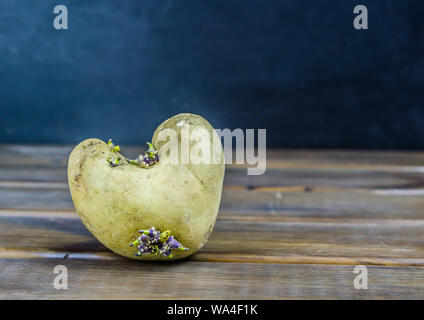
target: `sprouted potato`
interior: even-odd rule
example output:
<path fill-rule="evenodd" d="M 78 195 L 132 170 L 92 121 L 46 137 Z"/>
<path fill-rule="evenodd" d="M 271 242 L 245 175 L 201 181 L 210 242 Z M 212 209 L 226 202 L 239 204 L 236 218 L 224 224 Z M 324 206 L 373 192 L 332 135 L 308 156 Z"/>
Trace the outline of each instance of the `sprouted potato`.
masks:
<path fill-rule="evenodd" d="M 220 203 L 225 167 L 221 142 L 212 126 L 202 117 L 192 114 L 179 114 L 163 122 L 156 130 L 146 152 L 135 159 L 129 159 L 124 156 L 124 151 L 110 140 L 106 142 L 96 139 L 87 139 L 76 146 L 70 156 L 68 166 L 68 179 L 74 205 L 82 221 L 89 231 L 104 245 L 116 253 L 129 258 L 144 260 L 175 260 L 191 255 L 204 246 L 214 226 Z M 210 153 L 210 162 L 185 162 L 180 159 L 192 159 L 191 155 L 184 154 L 193 150 L 201 156 Z M 175 151 L 181 153 L 175 163 Z M 187 132 L 192 133 L 189 140 L 185 139 Z"/>

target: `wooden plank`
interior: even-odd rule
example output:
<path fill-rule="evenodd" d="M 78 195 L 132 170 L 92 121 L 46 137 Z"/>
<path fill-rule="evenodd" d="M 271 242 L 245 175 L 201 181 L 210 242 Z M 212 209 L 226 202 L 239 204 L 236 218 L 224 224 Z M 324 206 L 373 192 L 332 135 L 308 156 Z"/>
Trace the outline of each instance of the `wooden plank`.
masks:
<path fill-rule="evenodd" d="M 254 192 L 243 190 L 226 190 L 223 194 L 221 208 L 223 212 L 234 214 L 251 214 L 264 213 L 264 219 L 280 219 L 276 217 L 331 219 L 422 219 L 424 215 L 424 200 L 422 188 L 409 193 L 396 189 L 392 190 L 380 189 L 374 190 L 327 188 L 306 188 L 298 190 L 286 190 L 270 192 Z"/>
<path fill-rule="evenodd" d="M 38 165 L 63 166 L 67 165 L 67 159 L 72 149 L 72 146 L 63 146 L 31 145 L 7 144 L 0 144 L 0 165 L 21 165 L 19 166 Z"/>
<path fill-rule="evenodd" d="M 0 165 L 31 166 L 41 166 L 60 167 L 64 167 L 67 165 L 68 157 L 72 150 L 73 146 L 67 145 L 28 145 L 6 144 L 0 144 Z M 144 152 L 146 148 L 143 146 L 128 146 L 123 148 L 127 157 L 135 157 Z"/>
<path fill-rule="evenodd" d="M 372 168 L 384 165 L 398 167 L 420 167 L 424 166 L 424 152 L 379 151 L 313 150 L 267 149 L 267 159 L 272 167 L 274 165 L 281 167 L 285 167 L 293 165 L 307 165 L 324 168 L 344 167 L 358 166 L 364 168 Z M 0 165 L 8 165 L 12 164 L 25 166 L 30 165 L 41 165 L 62 166 L 66 165 L 68 156 L 72 150 L 72 145 L 31 145 L 9 144 L 0 144 Z M 123 145 L 122 149 L 126 156 L 133 157 L 145 151 L 144 145 L 136 146 L 127 146 Z"/>
<path fill-rule="evenodd" d="M 256 176 L 248 176 L 245 168 L 241 169 L 231 167 L 226 170 L 224 186 L 242 186 L 251 189 L 263 187 L 294 186 L 302 186 L 309 187 L 324 186 L 358 188 L 417 188 L 424 187 L 424 172 L 383 172 L 375 171 L 329 170 L 318 170 L 305 168 L 285 169 L 268 169 L 264 175 Z M 65 167 L 35 166 L 23 166 L 8 165 L 6 166 L 0 166 L 0 186 L 13 186 L 15 182 L 48 183 L 60 183 L 65 187 L 67 183 L 67 172 Z"/>
<path fill-rule="evenodd" d="M 4 259 L 0 260 L 0 299 L 214 299 L 335 299 L 424 299 L 424 269 L 412 267 L 384 267 L 368 266 L 368 290 L 356 290 L 352 284 L 355 277 L 352 266 L 285 265 L 271 264 L 216 263 L 185 261 L 169 264 L 133 262 L 124 259 L 105 261 L 78 259 Z M 53 272 L 55 265 L 65 265 L 68 269 L 68 290 L 55 290 L 53 286 L 54 278 L 58 275 Z"/>
<path fill-rule="evenodd" d="M 207 244 L 203 250 L 194 256 L 192 260 L 203 261 L 278 263 L 350 264 L 401 265 L 424 265 L 424 220 L 410 221 L 400 220 L 396 221 L 328 222 L 282 222 L 248 221 L 224 216 L 224 219 L 219 218 Z M 104 253 L 110 252 L 88 232 L 75 214 L 67 213 L 64 217 L 63 213 L 11 212 L 2 211 L 0 215 L 0 256 L 9 257 L 26 252 L 40 251 L 65 255 L 69 253 Z"/>
<path fill-rule="evenodd" d="M 227 186 L 245 186 L 250 189 L 263 187 L 294 186 L 303 186 L 308 187 L 327 186 L 345 188 L 415 188 L 424 187 L 424 172 L 420 173 L 414 172 L 390 172 L 368 171 L 336 170 L 319 170 L 299 167 L 291 169 L 268 169 L 263 175 L 255 176 L 251 176 L 247 175 L 246 169 L 239 170 L 235 169 L 226 170 L 226 174 L 224 184 Z"/>
<path fill-rule="evenodd" d="M 424 154 L 416 153 L 272 150 L 268 152 L 267 173 L 262 176 L 247 176 L 245 166 L 231 166 L 227 169 L 220 214 L 215 228 L 205 248 L 185 261 L 169 264 L 156 264 L 130 261 L 112 253 L 97 241 L 84 227 L 74 211 L 66 181 L 66 163 L 71 146 L 42 146 L 0 145 L 0 298 L 221 298 L 225 299 L 286 298 L 424 298 Z M 64 263 L 70 270 L 70 290 L 58 291 L 53 289 L 53 266 Z M 353 265 L 369 265 L 369 290 L 354 290 L 353 285 Z M 129 157 L 143 151 L 139 147 L 124 148 Z"/>
<path fill-rule="evenodd" d="M 267 154 L 267 172 L 260 176 L 248 176 L 245 166 L 228 166 L 225 179 L 225 186 L 244 186 L 251 189 L 265 187 L 298 186 L 311 187 L 322 186 L 366 188 L 419 188 L 424 187 L 424 153 L 414 152 L 368 152 L 322 151 L 270 150 Z M 13 145 L 0 145 L 0 182 L 2 186 L 12 185 L 17 182 L 32 182 L 61 183 L 65 185 L 67 180 L 66 171 L 67 158 L 72 146 L 35 146 Z M 126 148 L 128 156 L 134 156 L 143 151 L 143 147 L 130 147 Z"/>
<path fill-rule="evenodd" d="M 279 221 L 311 219 L 326 219 L 330 221 L 344 219 L 375 219 L 379 220 L 392 219 L 424 219 L 424 189 L 405 190 L 401 189 L 370 189 L 312 188 L 297 187 L 291 188 L 264 189 L 269 191 L 238 189 L 225 189 L 223 193 L 220 210 L 221 214 L 239 215 L 249 217 L 261 216 L 269 221 Z M 25 188 L 19 187 L 0 187 L 0 209 L 48 210 L 67 211 L 75 211 L 68 187 L 61 188 L 53 187 L 42 188 L 29 186 Z"/>
<path fill-rule="evenodd" d="M 67 179 L 67 169 L 64 167 L 38 166 L 23 166 L 8 165 L 6 166 L 0 166 L 0 182 L 7 186 L 7 182 L 59 182 L 66 185 Z"/>

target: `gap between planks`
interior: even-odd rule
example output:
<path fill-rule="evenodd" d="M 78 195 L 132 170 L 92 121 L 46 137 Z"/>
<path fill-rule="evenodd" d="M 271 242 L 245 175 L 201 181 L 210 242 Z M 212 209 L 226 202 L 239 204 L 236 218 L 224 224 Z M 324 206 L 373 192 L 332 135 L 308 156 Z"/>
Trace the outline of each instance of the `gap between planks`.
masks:
<path fill-rule="evenodd" d="M 335 218 L 319 217 L 315 218 L 311 217 L 294 216 L 264 216 L 264 212 L 260 212 L 251 214 L 219 212 L 217 219 L 217 221 L 228 221 L 248 223 L 263 223 L 286 222 L 297 223 L 332 224 L 340 225 L 347 224 L 357 224 L 376 225 L 380 224 L 409 225 L 413 226 L 422 225 L 424 226 L 424 219 L 396 219 L 392 218 L 388 219 L 365 218 Z M 26 217 L 49 218 L 62 218 L 79 220 L 79 217 L 76 211 L 71 209 L 67 210 L 45 209 L 40 210 L 7 208 L 0 208 L 0 217 Z"/>
<path fill-rule="evenodd" d="M 282 160 L 267 160 L 266 165 L 266 169 L 276 169 L 299 170 L 333 171 L 340 171 L 363 172 L 371 171 L 375 172 L 400 173 L 424 173 L 424 166 L 414 165 L 381 164 L 374 164 L 346 163 L 326 163 L 304 162 L 306 163 L 298 162 L 293 162 Z M 245 170 L 248 168 L 256 168 L 252 165 L 242 164 L 226 164 L 226 170 Z M 66 170 L 66 165 L 56 165 L 54 166 L 46 164 L 39 164 L 35 167 L 42 169 L 53 169 L 53 168 Z M 0 167 L 19 168 L 25 167 L 23 165 L 15 165 L 2 164 L 0 161 Z"/>
<path fill-rule="evenodd" d="M 311 192 L 328 192 L 342 190 L 352 192 L 368 193 L 380 195 L 393 195 L 416 196 L 424 195 L 424 188 L 366 188 L 362 187 L 360 188 L 340 186 L 336 187 L 326 186 L 312 186 L 314 187 L 304 186 L 248 186 L 224 185 L 222 189 L 226 190 L 264 192 L 281 192 L 288 193 Z M 0 187 L 7 188 L 22 188 L 57 189 L 69 189 L 68 183 L 60 182 L 41 182 L 19 181 L 0 181 Z"/>

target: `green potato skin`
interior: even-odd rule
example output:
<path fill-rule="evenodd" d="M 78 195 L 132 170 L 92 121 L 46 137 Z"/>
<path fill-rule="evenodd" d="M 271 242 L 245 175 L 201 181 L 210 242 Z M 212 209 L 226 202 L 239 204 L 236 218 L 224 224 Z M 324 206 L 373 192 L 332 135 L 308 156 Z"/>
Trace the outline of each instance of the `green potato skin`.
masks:
<path fill-rule="evenodd" d="M 121 154 L 112 152 L 106 143 L 98 139 L 87 139 L 76 146 L 69 157 L 68 168 L 68 180 L 72 197 L 76 210 L 87 229 L 105 246 L 119 255 L 138 260 L 175 260 L 189 256 L 204 246 L 214 226 L 219 208 L 225 169 L 224 156 L 221 143 L 215 149 L 215 164 L 179 164 L 165 163 L 169 153 L 161 154 L 161 146 L 168 141 L 159 141 L 159 133 L 165 129 L 174 129 L 178 134 L 178 144 L 181 139 L 181 129 L 189 127 L 190 132 L 199 128 L 208 130 L 211 137 L 210 145 L 212 146 L 212 138 L 216 133 L 211 125 L 202 117 L 192 114 L 179 114 L 163 122 L 156 130 L 153 136 L 152 143 L 159 152 L 159 162 L 148 168 L 143 168 L 127 163 L 124 156 L 121 156 L 123 164 L 116 167 L 110 166 L 106 159 Z M 171 230 L 172 235 L 184 246 L 189 247 L 188 251 L 173 250 L 173 259 L 160 255 L 146 254 L 139 257 L 134 255 L 138 248 L 129 246 L 139 235 L 138 230 L 150 229 L 153 225 L 159 231 Z M 189 142 L 191 147 L 195 142 Z"/>

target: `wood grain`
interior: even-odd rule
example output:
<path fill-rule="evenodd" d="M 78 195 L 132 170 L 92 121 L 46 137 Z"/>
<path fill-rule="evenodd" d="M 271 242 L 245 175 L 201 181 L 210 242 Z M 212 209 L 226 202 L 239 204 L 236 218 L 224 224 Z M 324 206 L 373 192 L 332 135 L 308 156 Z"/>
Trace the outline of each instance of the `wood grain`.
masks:
<path fill-rule="evenodd" d="M 216 226 L 205 248 L 187 260 L 173 264 L 153 264 L 132 262 L 110 252 L 85 229 L 74 211 L 67 184 L 66 165 L 71 146 L 0 145 L 0 298 L 221 298 L 225 299 L 336 298 L 354 299 L 371 298 L 424 298 L 424 153 L 412 152 L 303 151 L 295 150 L 269 150 L 267 154 L 267 172 L 261 176 L 247 176 L 245 165 L 232 165 L 227 168 L 221 207 Z M 71 288 L 60 292 L 52 288 L 53 267 L 59 263 L 69 267 Z M 366 264 L 369 269 L 369 290 L 354 290 L 353 285 L 353 265 Z M 145 148 L 128 146 L 125 150 L 130 157 L 140 153 Z M 174 283 L 166 292 L 160 288 Z"/>
<path fill-rule="evenodd" d="M 246 168 L 236 168 L 231 166 L 226 170 L 225 181 L 225 186 L 230 187 L 234 187 L 239 186 L 251 189 L 266 187 L 298 186 L 313 187 L 323 186 L 332 187 L 365 188 L 424 188 L 424 172 L 404 171 L 400 170 L 391 172 L 381 171 L 376 170 L 372 171 L 366 170 L 362 171 L 349 169 L 343 170 L 333 170 L 329 169 L 321 170 L 317 170 L 305 168 L 287 169 L 273 169 L 268 168 L 264 175 L 258 176 L 248 176 L 246 172 Z M 0 165 L 0 181 L 2 186 L 13 186 L 13 183 L 19 182 L 44 183 L 51 183 L 62 184 L 65 188 L 67 181 L 66 167 L 34 166 L 30 165 L 25 167 L 12 165 L 6 166 Z"/>
<path fill-rule="evenodd" d="M 308 164 L 308 168 L 315 168 L 344 166 L 344 168 L 351 166 L 366 168 L 363 166 L 376 167 L 420 167 L 424 166 L 424 154 L 420 152 L 360 151 L 328 150 L 313 150 L 267 149 L 267 161 L 278 163 L 280 168 L 286 166 L 283 164 L 290 164 L 298 166 L 303 166 L 303 164 Z M 8 144 L 0 144 L 0 165 L 38 165 L 64 166 L 73 147 L 72 145 L 30 145 Z M 145 151 L 145 146 L 124 146 L 120 148 L 127 157 L 134 157 Z"/>
<path fill-rule="evenodd" d="M 269 263 L 350 264 L 354 265 L 363 263 L 378 265 L 424 265 L 424 249 L 422 245 L 424 241 L 424 221 L 408 221 L 336 222 L 275 222 L 253 221 L 224 216 L 217 221 L 214 231 L 204 249 L 192 259 L 199 261 L 232 261 Z M 10 257 L 10 253 L 41 251 L 66 254 L 79 253 L 101 253 L 109 251 L 87 231 L 75 214 L 54 213 L 42 214 L 35 212 L 11 212 L 3 211 L 0 215 L 0 256 Z"/>
<path fill-rule="evenodd" d="M 419 267 L 368 267 L 368 290 L 358 290 L 353 287 L 354 274 L 352 266 L 306 265 L 251 264 L 239 263 L 219 263 L 184 261 L 170 264 L 139 263 L 122 259 L 110 261 L 103 261 L 79 259 L 0 259 L 0 299 L 147 299 L 302 299 L 424 299 L 424 274 Z M 53 281 L 56 276 L 53 272 L 55 265 L 65 265 L 68 269 L 68 290 L 54 290 Z"/>
<path fill-rule="evenodd" d="M 254 190 L 247 190 L 243 188 L 225 188 L 222 197 L 220 215 L 229 215 L 260 216 L 262 220 L 273 221 L 292 219 L 328 219 L 332 220 L 349 219 L 375 219 L 379 220 L 392 219 L 424 219 L 424 196 L 415 189 L 413 193 L 408 193 L 401 189 L 377 189 L 373 190 L 363 189 L 317 188 L 301 188 L 285 188 L 268 191 Z M 67 186 L 60 188 L 55 186 L 43 187 L 32 186 L 24 187 L 14 186 L 16 187 L 0 187 L 0 209 L 9 209 L 75 211 Z"/>

